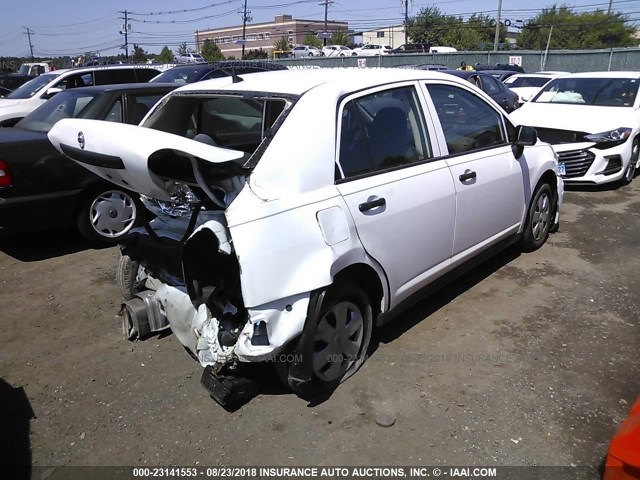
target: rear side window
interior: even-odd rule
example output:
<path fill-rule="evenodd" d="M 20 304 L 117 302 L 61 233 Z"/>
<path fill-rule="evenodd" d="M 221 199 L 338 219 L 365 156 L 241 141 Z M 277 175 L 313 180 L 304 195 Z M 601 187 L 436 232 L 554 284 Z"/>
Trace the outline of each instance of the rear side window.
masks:
<path fill-rule="evenodd" d="M 96 85 L 106 85 L 124 83 L 136 83 L 136 78 L 134 69 L 111 69 L 109 70 L 97 70 L 95 73 Z"/>
<path fill-rule="evenodd" d="M 424 122 L 414 87 L 402 87 L 369 95 L 349 101 L 343 108 L 341 123 L 339 162 L 343 177 L 346 178 L 410 164 L 433 157 L 431 147 L 428 141 Z"/>
<path fill-rule="evenodd" d="M 135 77 L 135 81 L 138 83 L 145 83 L 156 77 L 160 72 L 154 69 L 148 68 L 138 68 L 134 69 Z"/>
<path fill-rule="evenodd" d="M 485 101 L 468 91 L 461 88 L 449 85 L 426 85 L 436 109 L 444 134 L 448 149 L 450 154 L 458 154 L 506 143 L 503 125 L 502 116 Z"/>

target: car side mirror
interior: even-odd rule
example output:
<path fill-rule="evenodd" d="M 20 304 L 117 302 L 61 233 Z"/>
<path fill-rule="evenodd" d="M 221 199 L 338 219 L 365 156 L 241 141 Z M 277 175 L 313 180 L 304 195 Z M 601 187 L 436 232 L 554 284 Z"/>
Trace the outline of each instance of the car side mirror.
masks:
<path fill-rule="evenodd" d="M 519 126 L 516 130 L 516 138 L 512 145 L 512 150 L 515 157 L 519 158 L 523 155 L 525 146 L 530 146 L 534 145 L 537 141 L 537 135 L 535 130 L 533 127 L 523 126 Z"/>
<path fill-rule="evenodd" d="M 55 87 L 52 87 L 48 89 L 45 94 L 42 98 L 47 99 L 49 99 L 53 97 L 54 95 L 63 91 L 63 89 Z"/>
<path fill-rule="evenodd" d="M 537 141 L 537 135 L 536 130 L 532 127 L 522 125 L 517 128 L 515 145 L 523 147 L 535 145 Z"/>

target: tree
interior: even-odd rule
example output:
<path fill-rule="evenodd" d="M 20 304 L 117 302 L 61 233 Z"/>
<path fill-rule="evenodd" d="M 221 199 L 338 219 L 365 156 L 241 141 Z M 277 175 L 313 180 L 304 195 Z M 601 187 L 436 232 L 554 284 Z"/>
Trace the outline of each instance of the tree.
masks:
<path fill-rule="evenodd" d="M 633 38 L 634 27 L 625 25 L 627 18 L 619 12 L 609 14 L 601 10 L 586 12 L 575 12 L 572 7 L 566 5 L 554 6 L 545 9 L 524 26 L 517 40 L 519 48 L 544 50 L 549 40 L 549 49 L 579 49 L 625 47 L 634 45 L 638 42 Z"/>
<path fill-rule="evenodd" d="M 178 56 L 184 56 L 190 53 L 191 49 L 187 47 L 187 43 L 185 41 L 178 46 L 177 53 Z"/>
<path fill-rule="evenodd" d="M 323 44 L 322 40 L 317 37 L 316 36 L 313 32 L 307 32 L 305 35 L 303 42 L 304 45 L 312 46 L 318 48 L 322 48 Z"/>
<path fill-rule="evenodd" d="M 285 51 L 290 50 L 292 46 L 291 45 L 286 37 L 282 37 L 276 41 L 273 48 L 274 50 L 278 50 Z"/>
<path fill-rule="evenodd" d="M 246 53 L 245 58 L 246 60 L 263 59 L 267 59 L 268 57 L 268 53 L 261 48 L 257 50 L 255 49 L 250 50 Z"/>
<path fill-rule="evenodd" d="M 333 31 L 329 40 L 328 43 L 334 45 L 342 45 L 346 46 L 349 42 L 349 37 L 346 32 L 341 31 L 337 30 L 339 31 Z"/>
<path fill-rule="evenodd" d="M 157 58 L 158 62 L 161 63 L 173 63 L 174 61 L 174 56 L 172 51 L 166 46 L 164 46 Z"/>
<path fill-rule="evenodd" d="M 225 58 L 217 44 L 210 39 L 207 39 L 203 42 L 200 53 L 204 59 L 210 62 L 221 60 Z"/>
<path fill-rule="evenodd" d="M 482 45 L 486 48 L 493 48 L 495 33 L 495 19 L 482 14 L 473 14 L 466 23 L 461 17 L 444 14 L 438 7 L 425 7 L 414 17 L 409 18 L 407 25 L 407 32 L 412 41 L 434 45 L 451 46 L 461 50 L 477 49 Z M 506 27 L 500 26 L 499 41 L 505 42 Z"/>
<path fill-rule="evenodd" d="M 148 57 L 147 53 L 138 45 L 134 43 L 134 51 L 132 57 L 132 61 L 137 63 L 141 63 L 146 62 L 146 61 Z"/>

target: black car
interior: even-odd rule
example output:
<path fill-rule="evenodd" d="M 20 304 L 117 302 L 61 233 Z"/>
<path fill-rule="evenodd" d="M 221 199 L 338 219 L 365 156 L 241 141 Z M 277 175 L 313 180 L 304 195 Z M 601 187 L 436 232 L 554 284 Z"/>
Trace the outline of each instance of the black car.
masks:
<path fill-rule="evenodd" d="M 400 65 L 393 67 L 396 68 L 409 69 L 413 69 L 433 71 L 440 71 L 449 70 L 448 66 L 441 64 L 408 64 L 406 65 Z"/>
<path fill-rule="evenodd" d="M 289 68 L 280 63 L 261 61 L 219 61 L 221 62 L 192 64 L 174 67 L 166 71 L 154 78 L 151 82 L 174 83 L 181 85 L 227 76 L 234 74 L 238 75 L 275 70 L 285 70 Z"/>
<path fill-rule="evenodd" d="M 399 54 L 422 53 L 430 53 L 431 44 L 427 43 L 411 43 L 409 44 L 404 44 L 394 49 L 389 52 L 391 54 Z"/>
<path fill-rule="evenodd" d="M 502 82 L 511 76 L 518 74 L 520 72 L 518 72 L 514 70 L 481 70 L 482 73 L 490 75 Z"/>
<path fill-rule="evenodd" d="M 518 108 L 518 95 L 492 76 L 484 72 L 457 70 L 448 70 L 442 72 L 463 78 L 475 85 L 486 93 L 508 113 Z"/>
<path fill-rule="evenodd" d="M 5 96 L 6 95 L 7 95 L 13 91 L 4 87 L 0 86 L 0 98 Z"/>
<path fill-rule="evenodd" d="M 0 128 L 0 235 L 63 228 L 75 225 L 82 236 L 95 245 L 110 245 L 118 243 L 140 220 L 142 207 L 137 195 L 114 186 L 59 153 L 49 142 L 47 133 L 57 121 L 66 118 L 81 118 L 133 124 L 138 124 L 158 100 L 178 86 L 173 84 L 120 84 L 78 88 L 61 92 L 18 122 L 13 128 Z M 82 148 L 80 132 L 79 141 Z"/>
<path fill-rule="evenodd" d="M 36 78 L 36 76 L 29 75 L 9 74 L 0 74 L 0 87 L 4 88 L 10 92 L 16 89 L 32 79 Z"/>

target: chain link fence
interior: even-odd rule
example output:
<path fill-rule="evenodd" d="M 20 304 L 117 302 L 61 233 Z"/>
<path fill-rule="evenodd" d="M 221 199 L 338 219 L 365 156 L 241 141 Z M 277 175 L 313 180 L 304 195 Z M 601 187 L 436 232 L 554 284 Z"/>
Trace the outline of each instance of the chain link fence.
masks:
<path fill-rule="evenodd" d="M 275 60 L 290 66 L 349 67 L 371 68 L 376 67 L 392 67 L 400 65 L 421 64 L 441 64 L 453 69 L 458 68 L 463 60 L 468 66 L 477 63 L 494 65 L 498 63 L 503 64 L 508 64 L 511 57 L 521 57 L 522 66 L 526 72 L 533 72 L 543 70 L 575 72 L 600 71 L 640 71 L 640 48 L 599 49 L 598 50 L 570 51 L 549 51 L 547 55 L 542 51 L 463 52 L 449 53 L 384 55 L 375 57 L 335 57 L 331 58 L 317 57 Z"/>

